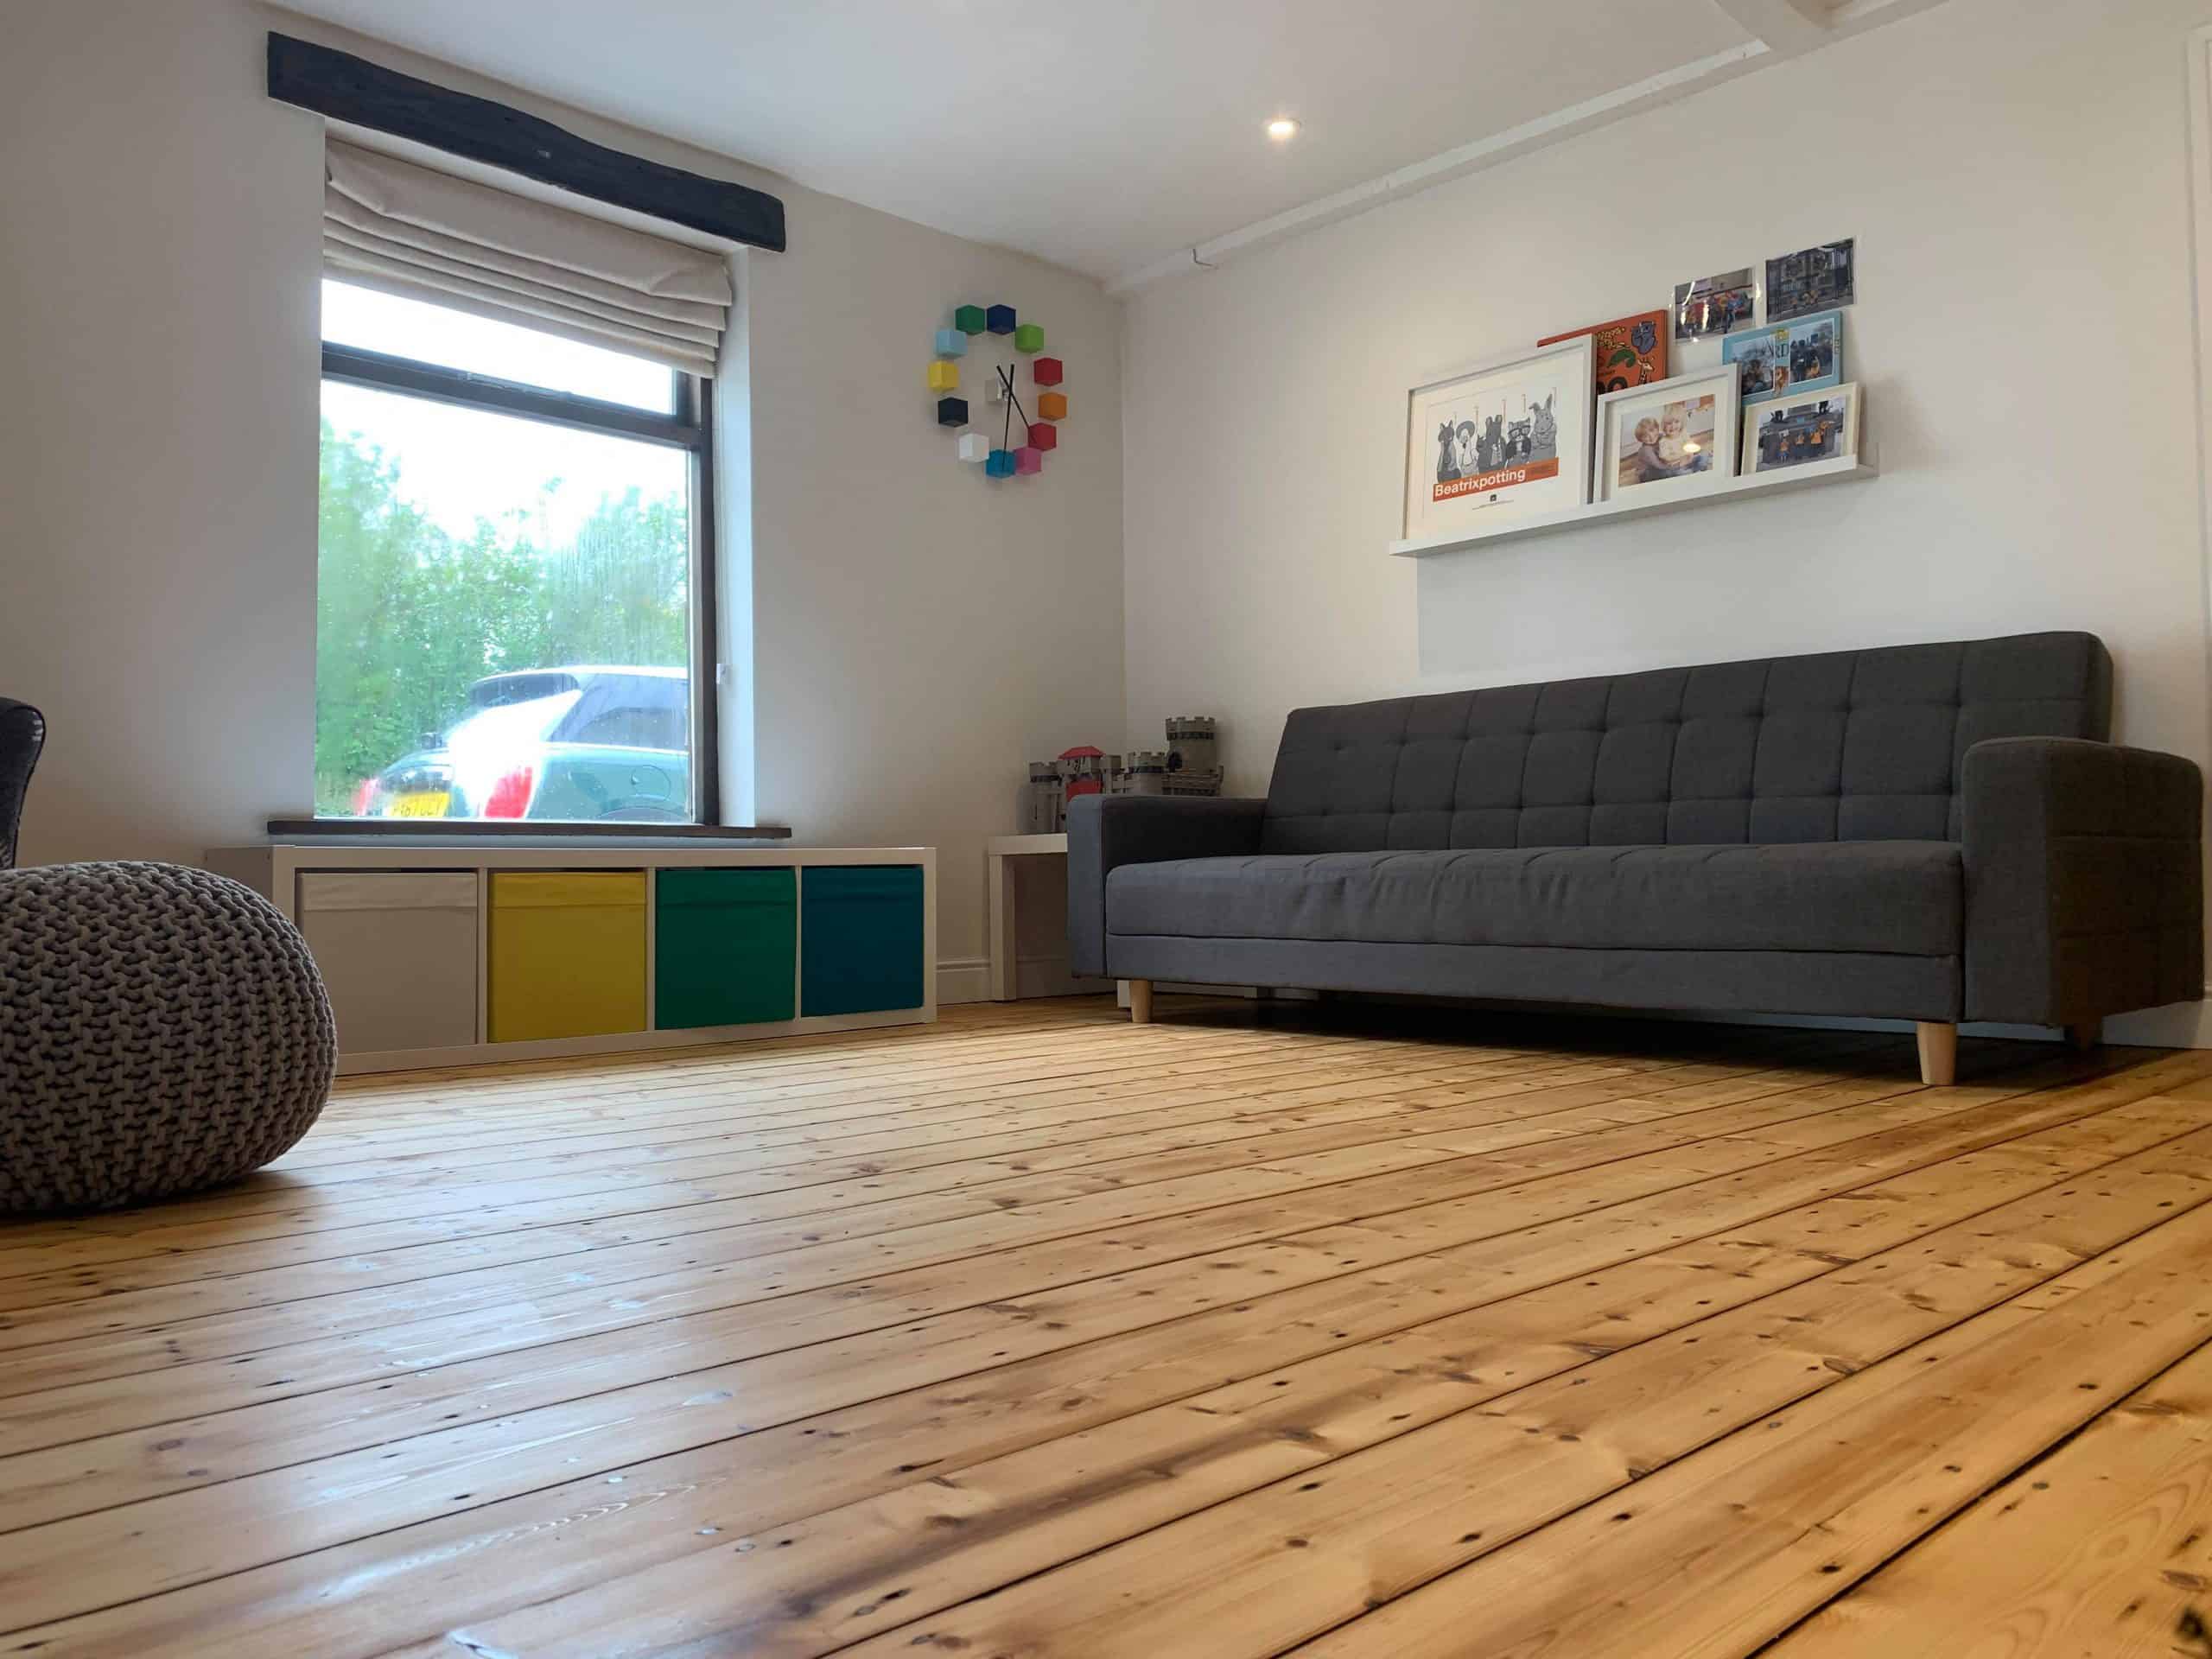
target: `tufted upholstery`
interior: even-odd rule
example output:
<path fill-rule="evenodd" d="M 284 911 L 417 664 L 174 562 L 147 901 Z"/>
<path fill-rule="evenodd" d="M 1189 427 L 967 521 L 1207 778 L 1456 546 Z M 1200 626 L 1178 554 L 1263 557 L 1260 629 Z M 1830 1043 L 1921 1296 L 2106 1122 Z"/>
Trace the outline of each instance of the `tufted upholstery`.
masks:
<path fill-rule="evenodd" d="M 2110 746 L 2111 661 L 2094 636 L 2058 633 L 1808 656 L 1298 711 L 1289 721 L 1266 801 L 1090 797 L 1070 804 L 1070 961 L 1077 972 L 1129 978 L 1676 1008 L 2073 1024 L 2202 994 L 2202 778 L 2189 760 Z"/>
<path fill-rule="evenodd" d="M 1999 737 L 2108 738 L 2113 669 L 2104 645 L 2087 632 L 2050 632 L 1992 639 L 1801 656 L 1297 710 L 1288 720 L 1269 791 L 1259 850 L 1268 854 L 1396 849 L 1960 839 L 1962 758 L 1971 744 Z"/>

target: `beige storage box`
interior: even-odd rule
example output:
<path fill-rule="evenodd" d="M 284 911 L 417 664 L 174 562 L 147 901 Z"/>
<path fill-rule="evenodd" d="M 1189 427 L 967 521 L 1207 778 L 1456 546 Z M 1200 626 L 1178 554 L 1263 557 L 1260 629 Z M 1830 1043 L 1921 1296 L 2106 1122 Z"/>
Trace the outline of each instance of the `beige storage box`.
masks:
<path fill-rule="evenodd" d="M 327 988 L 335 1016 L 340 1053 L 355 1054 L 474 1046 L 478 1039 L 479 882 L 475 873 L 359 871 L 302 874 L 297 878 L 299 921 Z"/>

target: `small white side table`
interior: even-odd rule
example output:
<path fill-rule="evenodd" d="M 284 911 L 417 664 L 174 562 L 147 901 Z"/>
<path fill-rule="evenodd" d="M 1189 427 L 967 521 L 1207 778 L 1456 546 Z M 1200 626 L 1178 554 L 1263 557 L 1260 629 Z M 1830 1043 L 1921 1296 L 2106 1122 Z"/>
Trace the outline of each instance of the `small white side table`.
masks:
<path fill-rule="evenodd" d="M 989 995 L 994 1001 L 1014 1001 L 1021 995 L 1020 938 L 1017 912 L 1020 867 L 1025 861 L 1065 860 L 1068 836 L 1063 833 L 988 836 L 985 844 L 988 926 Z M 1102 982 L 1075 979 L 1063 973 L 1055 976 L 1064 981 L 1041 995 L 1101 988 Z"/>

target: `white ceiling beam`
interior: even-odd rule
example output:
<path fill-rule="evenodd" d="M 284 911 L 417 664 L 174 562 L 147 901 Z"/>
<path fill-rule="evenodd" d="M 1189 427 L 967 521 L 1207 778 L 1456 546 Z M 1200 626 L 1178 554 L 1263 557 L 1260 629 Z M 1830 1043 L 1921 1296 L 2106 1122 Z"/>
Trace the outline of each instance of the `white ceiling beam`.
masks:
<path fill-rule="evenodd" d="M 1818 0 L 1713 0 L 1720 12 L 1777 56 L 1793 56 L 1815 48 L 1833 38 L 1827 8 L 1818 4 Z"/>
<path fill-rule="evenodd" d="M 1676 99 L 1756 67 L 1770 55 L 1764 45 L 1751 41 L 1543 116 L 1254 223 L 1124 274 L 1106 286 L 1109 295 L 1121 295 L 1162 278 L 1209 268 L 1224 257 L 1365 212 L 1396 194 L 1407 194 L 1497 165 L 1586 130 L 1611 124 L 1637 111 Z"/>
<path fill-rule="evenodd" d="M 1828 19 L 1830 37 L 1839 39 L 1895 22 L 1942 3 L 1941 0 L 1835 0 Z"/>
<path fill-rule="evenodd" d="M 1394 198 L 1504 163 L 1522 155 L 1692 94 L 1823 44 L 1928 10 L 1942 0 L 1713 0 L 1752 38 L 1742 44 L 1438 155 L 1196 245 L 1123 273 L 1105 286 L 1109 295 L 1121 296 L 1158 281 L 1211 269 L 1226 257 L 1366 212 Z"/>
<path fill-rule="evenodd" d="M 1777 60 L 1897 22 L 1934 7 L 1942 0 L 1713 0 L 1713 3 L 1738 27 L 1768 47 Z"/>

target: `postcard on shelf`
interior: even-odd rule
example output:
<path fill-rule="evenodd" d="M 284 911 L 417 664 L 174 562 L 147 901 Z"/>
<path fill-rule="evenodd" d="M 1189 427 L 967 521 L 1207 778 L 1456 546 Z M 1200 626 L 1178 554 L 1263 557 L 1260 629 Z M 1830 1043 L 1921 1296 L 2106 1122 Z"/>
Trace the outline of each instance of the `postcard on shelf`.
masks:
<path fill-rule="evenodd" d="M 1761 327 L 1727 337 L 1722 343 L 1723 361 L 1738 365 L 1741 401 L 1747 405 L 1788 393 L 1800 393 L 1832 387 L 1841 382 L 1844 372 L 1842 313 L 1829 311 Z"/>
<path fill-rule="evenodd" d="M 1584 334 L 1552 346 L 1414 388 L 1408 394 L 1406 493 L 1403 535 L 1409 539 L 1445 534 L 1497 518 L 1517 518 L 1582 505 L 1588 500 L 1593 379 L 1592 340 Z"/>
<path fill-rule="evenodd" d="M 1664 310 L 1643 313 L 1541 339 L 1536 343 L 1540 348 L 1586 335 L 1592 339 L 1594 356 L 1595 391 L 1599 395 L 1663 380 L 1668 377 L 1668 314 Z"/>
<path fill-rule="evenodd" d="M 1804 316 L 1811 313 L 1853 304 L 1855 297 L 1854 238 L 1801 250 L 1764 262 L 1768 321 L 1777 322 Z"/>
<path fill-rule="evenodd" d="M 1753 321 L 1758 291 L 1753 269 L 1748 267 L 1676 284 L 1674 296 L 1674 336 L 1676 340 L 1692 340 L 1714 334 L 1725 334 Z"/>
<path fill-rule="evenodd" d="M 1807 396 L 1789 395 L 1758 404 L 1743 422 L 1741 471 L 1745 475 L 1762 474 L 1859 454 L 1859 386 L 1846 383 L 1827 391 Z"/>
<path fill-rule="evenodd" d="M 1596 500 L 1642 502 L 1704 492 L 1735 476 L 1737 409 L 1736 370 L 1726 365 L 1605 396 L 1599 401 L 1599 474 Z"/>

